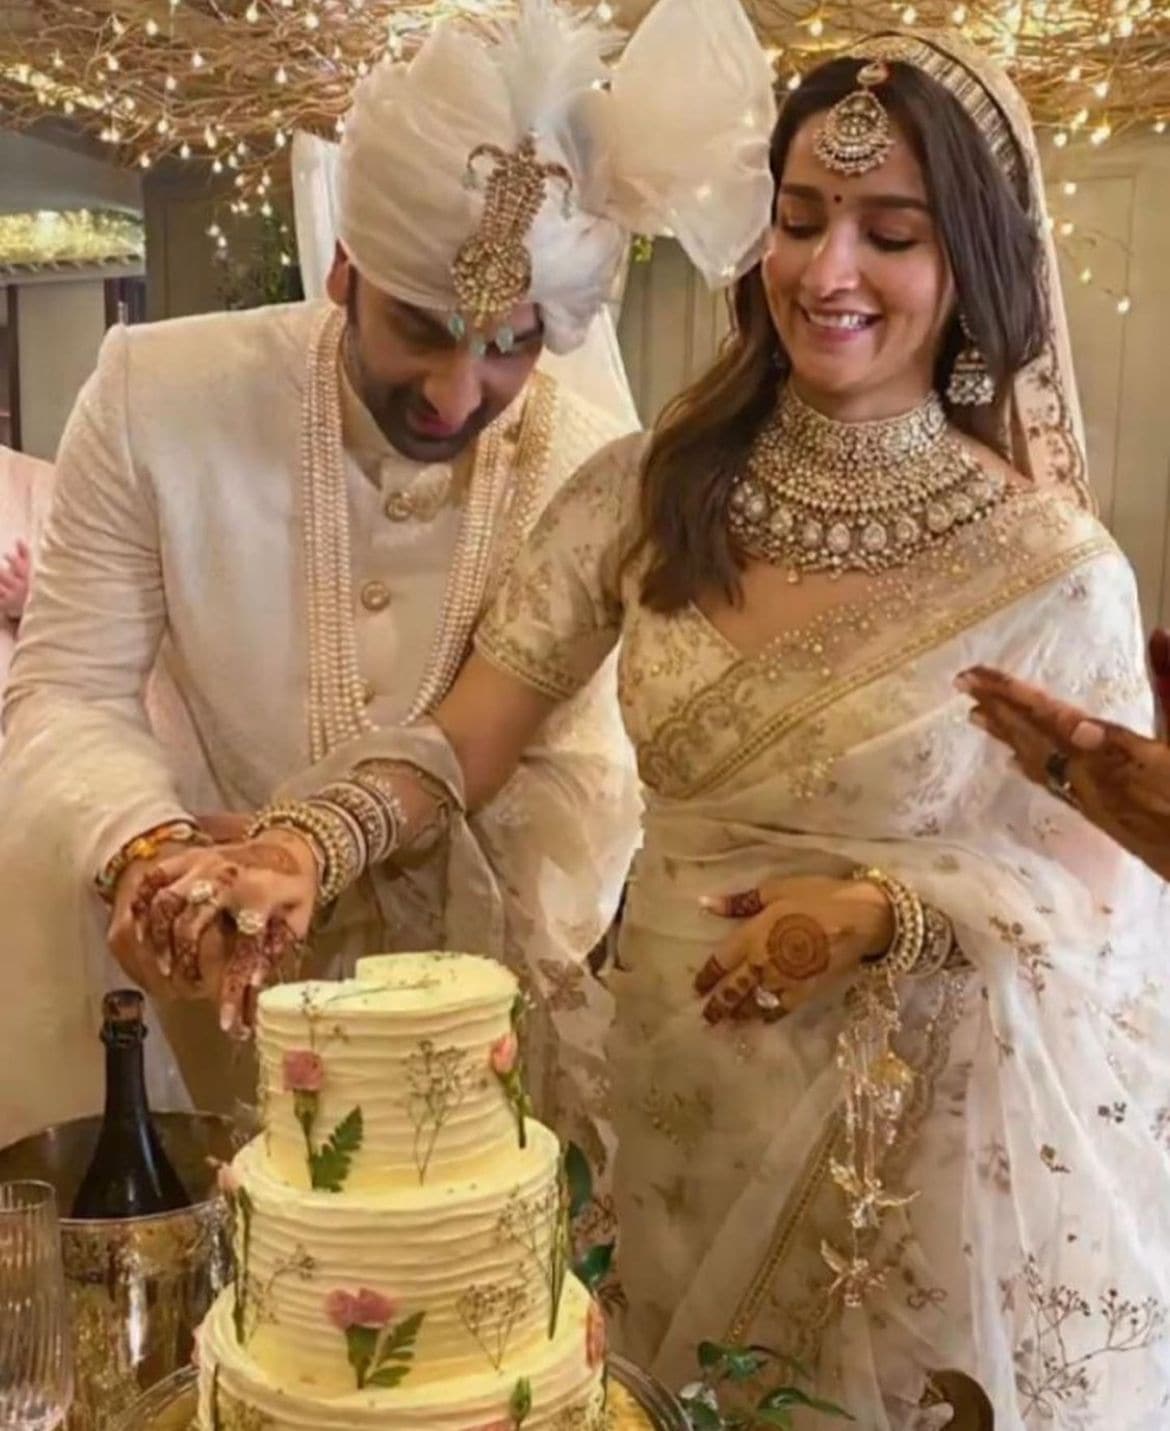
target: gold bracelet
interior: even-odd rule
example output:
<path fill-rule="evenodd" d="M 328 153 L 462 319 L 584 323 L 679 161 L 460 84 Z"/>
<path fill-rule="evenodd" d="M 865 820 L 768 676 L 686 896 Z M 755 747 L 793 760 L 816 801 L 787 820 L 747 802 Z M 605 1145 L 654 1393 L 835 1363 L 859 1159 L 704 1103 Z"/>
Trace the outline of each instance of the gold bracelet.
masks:
<path fill-rule="evenodd" d="M 190 820 L 176 820 L 153 827 L 127 841 L 111 858 L 94 879 L 99 895 L 108 902 L 112 902 L 119 878 L 132 863 L 155 860 L 164 846 L 171 844 L 206 846 L 214 843 L 209 836 Z"/>

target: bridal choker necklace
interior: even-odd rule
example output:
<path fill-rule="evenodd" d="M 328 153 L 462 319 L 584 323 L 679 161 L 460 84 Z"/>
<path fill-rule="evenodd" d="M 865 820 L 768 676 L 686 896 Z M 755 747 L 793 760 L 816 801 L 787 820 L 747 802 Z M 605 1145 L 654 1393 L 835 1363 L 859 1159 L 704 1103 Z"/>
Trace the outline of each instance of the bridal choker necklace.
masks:
<path fill-rule="evenodd" d="M 949 429 L 940 399 L 932 392 L 918 408 L 896 418 L 847 424 L 821 416 L 786 386 L 773 416 L 754 444 L 745 469 L 731 491 L 729 527 L 747 553 L 787 569 L 794 583 L 805 573 L 883 572 L 904 565 L 957 529 L 987 514 L 1003 500 L 1007 485 L 1003 475 L 986 472 Z"/>

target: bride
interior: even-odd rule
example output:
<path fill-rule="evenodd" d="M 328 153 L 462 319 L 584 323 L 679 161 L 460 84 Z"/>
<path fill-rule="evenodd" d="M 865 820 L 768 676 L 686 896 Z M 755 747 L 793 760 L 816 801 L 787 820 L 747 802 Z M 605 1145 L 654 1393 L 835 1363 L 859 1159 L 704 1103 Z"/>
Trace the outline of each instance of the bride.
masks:
<path fill-rule="evenodd" d="M 1130 569 L 1088 510 L 1079 416 L 1034 143 L 1020 100 L 1001 75 L 948 39 L 879 38 L 809 74 L 782 110 L 771 151 L 777 203 L 766 258 L 736 289 L 736 330 L 715 367 L 673 405 L 649 439 L 625 439 L 591 463 L 550 508 L 477 639 L 477 653 L 429 724 L 381 735 L 358 768 L 340 752 L 312 790 L 259 816 L 251 835 L 271 856 L 243 861 L 232 847 L 178 856 L 148 896 L 174 917 L 196 881 L 218 880 L 220 903 L 252 930 L 283 917 L 297 930 L 369 860 L 400 859 L 445 810 L 452 880 L 468 876 L 464 815 L 498 788 L 534 729 L 621 642 L 621 700 L 646 791 L 645 840 L 631 882 L 621 942 L 612 1061 L 625 1351 L 677 1384 L 689 1378 L 700 1338 L 767 1343 L 813 1365 L 819 1393 L 851 1407 L 865 1427 L 1164 1428 L 1169 1417 L 1170 1025 L 1158 881 L 1065 808 L 1021 779 L 972 729 L 953 678 L 976 662 L 1002 667 L 1131 727 L 1150 722 L 1137 607 Z M 263 937 L 241 936 L 227 998 L 263 968 Z"/>

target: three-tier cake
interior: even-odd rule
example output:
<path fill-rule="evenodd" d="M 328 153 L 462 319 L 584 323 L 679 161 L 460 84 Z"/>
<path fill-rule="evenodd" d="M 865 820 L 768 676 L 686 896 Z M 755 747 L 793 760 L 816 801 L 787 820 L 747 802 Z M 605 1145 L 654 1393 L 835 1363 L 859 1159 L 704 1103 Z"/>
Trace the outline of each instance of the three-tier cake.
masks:
<path fill-rule="evenodd" d="M 289 984 L 266 991 L 259 999 L 260 1112 L 263 1130 L 220 1174 L 234 1211 L 237 1273 L 199 1330 L 199 1427 L 206 1431 L 506 1431 L 513 1427 L 595 1431 L 604 1424 L 604 1322 L 599 1307 L 568 1268 L 568 1216 L 560 1147 L 549 1129 L 527 1117 L 517 1028 L 521 1006 L 514 976 L 492 961 L 467 955 L 430 953 L 371 957 L 360 962 L 353 981 Z"/>

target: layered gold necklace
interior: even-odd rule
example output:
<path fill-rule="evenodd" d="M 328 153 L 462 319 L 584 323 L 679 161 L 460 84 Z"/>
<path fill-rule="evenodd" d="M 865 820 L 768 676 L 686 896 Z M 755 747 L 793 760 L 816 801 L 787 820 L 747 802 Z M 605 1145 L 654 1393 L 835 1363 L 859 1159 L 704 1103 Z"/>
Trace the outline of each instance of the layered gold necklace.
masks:
<path fill-rule="evenodd" d="M 986 515 L 1003 500 L 1008 485 L 1002 474 L 986 471 L 950 430 L 940 398 L 933 391 L 918 408 L 895 418 L 849 424 L 827 418 L 804 403 L 788 385 L 782 392 L 774 415 L 757 439 L 729 500 L 729 527 L 747 553 L 787 569 L 793 582 L 806 573 L 883 572 L 907 564 L 928 547 L 947 539 L 953 531 Z"/>

